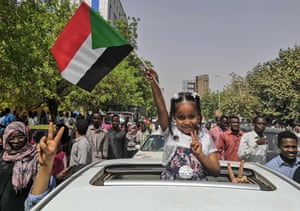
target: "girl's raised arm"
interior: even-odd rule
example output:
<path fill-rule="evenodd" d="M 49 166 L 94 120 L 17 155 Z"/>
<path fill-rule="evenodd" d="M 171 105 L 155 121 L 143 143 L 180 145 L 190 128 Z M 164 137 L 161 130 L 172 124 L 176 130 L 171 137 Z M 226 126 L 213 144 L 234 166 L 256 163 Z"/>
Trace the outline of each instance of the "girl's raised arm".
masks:
<path fill-rule="evenodd" d="M 145 75 L 146 79 L 150 82 L 152 90 L 154 101 L 157 108 L 158 114 L 158 120 L 162 131 L 165 131 L 167 128 L 169 124 L 168 112 L 166 106 L 163 95 L 162 94 L 160 86 L 159 88 L 158 79 L 158 74 L 152 68 L 146 67 L 146 71 Z"/>

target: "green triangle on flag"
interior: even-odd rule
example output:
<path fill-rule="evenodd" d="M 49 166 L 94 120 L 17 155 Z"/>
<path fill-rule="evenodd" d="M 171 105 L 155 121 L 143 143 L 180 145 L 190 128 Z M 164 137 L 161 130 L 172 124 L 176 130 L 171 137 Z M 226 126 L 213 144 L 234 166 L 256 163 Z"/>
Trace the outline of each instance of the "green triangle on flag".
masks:
<path fill-rule="evenodd" d="M 60 34 L 51 49 L 51 52 L 56 60 L 60 72 L 63 78 L 80 87 L 90 92 L 97 84 L 104 77 L 111 71 L 131 52 L 133 48 L 113 27 L 88 5 L 84 2 L 82 2 Z"/>
<path fill-rule="evenodd" d="M 94 10 L 91 7 L 90 12 L 92 40 L 92 48 L 94 49 L 106 47 L 120 46 L 129 44 L 108 22 Z"/>

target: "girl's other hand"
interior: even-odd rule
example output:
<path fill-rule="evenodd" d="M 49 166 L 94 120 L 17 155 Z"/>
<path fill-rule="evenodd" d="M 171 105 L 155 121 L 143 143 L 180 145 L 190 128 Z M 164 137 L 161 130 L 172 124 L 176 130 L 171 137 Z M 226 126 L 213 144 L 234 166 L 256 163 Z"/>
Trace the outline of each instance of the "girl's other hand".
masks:
<path fill-rule="evenodd" d="M 235 177 L 230 163 L 227 164 L 227 166 L 229 177 L 232 183 L 249 183 L 247 176 L 243 176 L 244 162 L 244 161 L 243 159 L 240 163 L 239 172 L 238 170 L 238 175 L 239 176 Z"/>

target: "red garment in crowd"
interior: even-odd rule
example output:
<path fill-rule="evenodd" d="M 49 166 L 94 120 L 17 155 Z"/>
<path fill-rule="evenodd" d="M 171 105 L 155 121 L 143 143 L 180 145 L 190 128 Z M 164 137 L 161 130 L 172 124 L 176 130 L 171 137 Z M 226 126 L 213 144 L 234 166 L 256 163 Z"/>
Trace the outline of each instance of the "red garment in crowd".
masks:
<path fill-rule="evenodd" d="M 66 168 L 66 156 L 64 152 L 62 151 L 58 151 L 55 157 L 55 159 L 53 164 L 52 175 L 56 176 L 54 175 L 56 175 L 60 172 L 65 168 Z"/>
<path fill-rule="evenodd" d="M 212 138 L 216 146 L 218 146 L 218 144 L 220 140 L 220 134 L 224 132 L 223 131 L 217 124 L 216 126 L 212 128 L 209 132 L 209 134 Z M 219 160 L 223 160 L 225 158 L 221 157 L 224 155 L 222 154 L 217 153 L 217 156 Z"/>
<path fill-rule="evenodd" d="M 241 137 L 243 134 L 242 130 L 237 133 L 239 134 L 233 134 L 231 130 L 227 130 L 220 134 L 219 138 L 219 142 L 217 144 L 218 154 L 218 158 L 223 158 L 224 160 L 235 161 L 240 161 L 240 159 L 238 156 L 238 151 Z"/>

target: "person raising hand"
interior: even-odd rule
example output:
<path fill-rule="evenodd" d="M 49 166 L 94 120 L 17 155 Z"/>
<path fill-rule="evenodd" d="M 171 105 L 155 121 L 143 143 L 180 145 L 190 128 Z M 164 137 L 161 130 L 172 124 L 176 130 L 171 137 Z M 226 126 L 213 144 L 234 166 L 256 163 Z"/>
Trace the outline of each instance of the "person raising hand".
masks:
<path fill-rule="evenodd" d="M 25 202 L 25 211 L 29 210 L 49 193 L 56 185 L 54 177 L 51 174 L 53 166 L 54 159 L 56 154 L 57 147 L 60 142 L 62 135 L 63 135 L 64 127 L 61 127 L 57 133 L 54 137 L 54 126 L 52 122 L 49 125 L 48 134 L 47 138 L 46 136 L 42 137 L 37 147 L 38 155 L 39 168 L 35 177 L 31 191 L 28 196 Z"/>
<path fill-rule="evenodd" d="M 228 162 L 227 166 L 229 177 L 232 183 L 249 183 L 247 176 L 243 176 L 244 163 L 245 161 L 244 160 L 240 161 L 240 164 L 238 174 L 236 178 L 231 167 L 231 164 L 229 163 Z"/>

